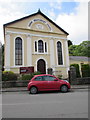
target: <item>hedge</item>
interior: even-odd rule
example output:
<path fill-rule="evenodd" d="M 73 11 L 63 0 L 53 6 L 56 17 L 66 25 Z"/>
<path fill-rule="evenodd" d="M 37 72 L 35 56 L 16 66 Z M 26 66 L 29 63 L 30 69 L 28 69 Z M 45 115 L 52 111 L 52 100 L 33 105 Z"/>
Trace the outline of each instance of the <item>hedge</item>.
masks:
<path fill-rule="evenodd" d="M 82 77 L 90 77 L 90 65 L 88 64 L 82 64 L 81 67 Z"/>
<path fill-rule="evenodd" d="M 28 74 L 24 74 L 18 79 L 23 80 L 29 80 L 33 78 L 35 76 L 33 75 L 38 75 L 42 73 L 39 72 L 33 72 L 35 73 Z"/>
<path fill-rule="evenodd" d="M 17 75 L 11 71 L 3 71 L 2 76 L 2 81 L 12 81 L 13 79 L 13 81 L 17 80 Z"/>

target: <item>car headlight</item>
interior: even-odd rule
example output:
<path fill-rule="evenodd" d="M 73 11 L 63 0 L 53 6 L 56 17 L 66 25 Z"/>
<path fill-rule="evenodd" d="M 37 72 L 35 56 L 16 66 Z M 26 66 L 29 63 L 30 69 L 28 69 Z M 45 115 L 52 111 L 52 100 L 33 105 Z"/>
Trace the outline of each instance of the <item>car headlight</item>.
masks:
<path fill-rule="evenodd" d="M 68 83 L 70 83 L 66 80 L 63 80 Z"/>

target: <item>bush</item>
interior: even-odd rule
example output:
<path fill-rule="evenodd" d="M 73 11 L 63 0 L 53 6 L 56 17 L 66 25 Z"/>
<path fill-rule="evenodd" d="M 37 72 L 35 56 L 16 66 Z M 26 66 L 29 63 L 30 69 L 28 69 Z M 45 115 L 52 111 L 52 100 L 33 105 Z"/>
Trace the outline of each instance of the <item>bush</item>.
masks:
<path fill-rule="evenodd" d="M 82 77 L 90 77 L 90 65 L 88 64 L 83 64 L 81 65 Z"/>
<path fill-rule="evenodd" d="M 33 75 L 38 75 L 42 73 L 38 72 L 33 72 L 35 73 L 27 74 L 23 74 L 21 78 L 19 79 L 24 80 L 29 80 L 33 78 L 35 76 Z"/>
<path fill-rule="evenodd" d="M 3 71 L 2 76 L 2 80 L 5 81 L 10 81 L 15 80 L 13 81 L 17 80 L 17 75 L 11 71 Z"/>
<path fill-rule="evenodd" d="M 19 79 L 24 80 L 28 80 L 32 79 L 33 75 L 34 74 L 23 74 L 25 75 L 21 75 L 23 76 Z"/>
<path fill-rule="evenodd" d="M 36 72 L 34 72 L 33 75 L 40 75 L 42 73 L 38 71 Z"/>
<path fill-rule="evenodd" d="M 79 65 L 77 64 L 72 64 L 69 66 L 72 66 L 76 68 L 76 77 L 78 78 L 82 76 L 80 76 Z"/>

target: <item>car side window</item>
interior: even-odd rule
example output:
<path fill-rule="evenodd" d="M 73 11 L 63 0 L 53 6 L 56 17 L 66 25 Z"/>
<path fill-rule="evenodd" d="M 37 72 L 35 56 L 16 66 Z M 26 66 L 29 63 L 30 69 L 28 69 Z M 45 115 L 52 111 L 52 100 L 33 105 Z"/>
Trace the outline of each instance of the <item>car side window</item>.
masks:
<path fill-rule="evenodd" d="M 54 81 L 55 78 L 51 76 L 43 76 L 43 80 L 46 81 Z"/>
<path fill-rule="evenodd" d="M 42 81 L 42 77 L 40 76 L 39 76 L 35 78 L 34 81 Z"/>

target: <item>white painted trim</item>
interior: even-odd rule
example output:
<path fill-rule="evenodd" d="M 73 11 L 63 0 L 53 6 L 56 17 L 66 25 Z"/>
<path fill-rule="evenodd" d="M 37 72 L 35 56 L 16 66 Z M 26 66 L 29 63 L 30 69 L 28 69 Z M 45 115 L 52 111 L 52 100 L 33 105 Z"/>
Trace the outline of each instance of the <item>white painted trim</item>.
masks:
<path fill-rule="evenodd" d="M 32 54 L 39 54 L 43 55 L 48 54 L 48 43 L 47 46 L 47 52 L 45 52 L 45 41 L 47 44 L 47 41 L 42 38 L 38 38 L 38 39 L 34 41 L 34 53 Z M 38 41 L 41 40 L 43 41 L 43 46 L 44 52 L 42 53 L 38 52 Z M 35 42 L 37 42 L 37 52 L 35 52 Z"/>
<path fill-rule="evenodd" d="M 27 66 L 32 66 L 32 41 L 30 36 L 27 36 Z"/>
<path fill-rule="evenodd" d="M 66 65 L 69 70 L 70 63 L 69 62 L 69 54 L 68 47 L 68 43 L 69 42 L 65 41 L 65 45 L 66 53 Z"/>
<path fill-rule="evenodd" d="M 20 35 L 16 35 L 14 38 L 14 66 L 23 67 L 24 65 L 24 40 L 22 36 Z M 18 36 L 19 37 L 22 39 L 22 65 L 15 65 L 15 40 Z"/>
<path fill-rule="evenodd" d="M 47 53 L 46 51 L 45 54 L 48 54 L 48 43 L 49 42 L 45 41 L 47 49 Z M 44 45 L 45 47 L 45 44 Z"/>
<path fill-rule="evenodd" d="M 64 65 L 56 65 L 53 67 L 58 68 L 68 68 Z"/>
<path fill-rule="evenodd" d="M 54 48 L 55 50 L 54 45 L 54 40 L 52 38 L 50 41 L 50 47 L 49 45 L 50 49 L 50 67 L 52 68 L 55 64 L 55 56 L 54 53 L 55 52 Z"/>
<path fill-rule="evenodd" d="M 57 40 L 55 46 L 56 44 L 56 63 L 58 67 L 62 67 L 65 66 L 64 59 L 64 49 L 63 42 L 61 40 Z M 58 60 L 57 47 L 57 42 L 60 41 L 62 46 L 62 53 L 63 65 L 58 65 Z"/>
<path fill-rule="evenodd" d="M 39 53 L 35 52 L 31 54 L 36 55 L 49 55 L 51 54 L 45 53 Z"/>
<path fill-rule="evenodd" d="M 37 54 L 37 51 L 35 51 L 35 41 L 37 46 L 37 43 L 38 45 L 37 40 L 35 40 L 33 44 L 34 48 L 32 49 L 34 50 L 32 54 Z M 38 51 L 38 48 L 37 49 Z"/>
<path fill-rule="evenodd" d="M 38 60 L 43 59 L 45 61 L 46 67 L 46 73 L 47 75 L 48 64 L 45 58 L 41 56 L 42 57 L 40 57 L 36 60 L 35 67 L 36 69 L 35 70 L 37 71 L 37 64 Z"/>
<path fill-rule="evenodd" d="M 10 71 L 10 48 L 11 50 L 10 43 L 10 34 L 6 34 L 5 39 L 6 40 L 5 43 L 5 69 L 6 71 Z"/>
<path fill-rule="evenodd" d="M 22 32 L 9 31 L 7 31 L 7 33 L 20 34 L 33 36 L 41 37 L 45 38 L 43 37 L 48 38 L 55 38 L 62 39 L 66 40 L 66 37 L 60 37 L 48 35 L 44 35 L 34 34 Z"/>
<path fill-rule="evenodd" d="M 17 69 L 15 68 L 26 67 L 30 67 L 26 65 L 24 66 L 10 66 L 10 68 L 14 68 Z M 5 67 L 4 66 L 4 68 L 5 68 Z"/>

